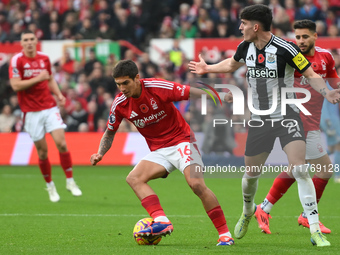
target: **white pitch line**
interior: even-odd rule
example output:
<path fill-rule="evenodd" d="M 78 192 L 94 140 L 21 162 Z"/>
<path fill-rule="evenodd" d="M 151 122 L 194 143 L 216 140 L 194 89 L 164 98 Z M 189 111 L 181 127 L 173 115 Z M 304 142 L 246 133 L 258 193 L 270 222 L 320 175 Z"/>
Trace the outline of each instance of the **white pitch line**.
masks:
<path fill-rule="evenodd" d="M 148 215 L 144 214 L 136 214 L 138 215 L 130 214 L 35 214 L 15 213 L 12 213 L 8 214 L 0 214 L 0 217 L 12 217 L 19 216 L 40 217 L 145 217 Z M 205 215 L 166 215 L 169 217 L 190 218 L 189 217 L 204 218 L 207 216 Z M 290 218 L 295 217 L 293 218 L 297 218 L 300 216 L 292 215 L 286 215 L 284 216 L 274 216 L 274 218 Z M 333 216 L 331 215 L 321 216 L 322 219 L 327 218 L 327 219 L 336 218 L 340 218 L 340 215 Z M 239 217 L 233 216 L 226 216 L 226 218 L 237 218 Z"/>

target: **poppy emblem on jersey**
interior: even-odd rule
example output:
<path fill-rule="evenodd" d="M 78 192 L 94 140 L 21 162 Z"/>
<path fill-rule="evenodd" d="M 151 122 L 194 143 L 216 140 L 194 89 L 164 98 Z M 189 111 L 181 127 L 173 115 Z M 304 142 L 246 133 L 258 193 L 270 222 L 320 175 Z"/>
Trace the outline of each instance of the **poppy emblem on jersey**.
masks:
<path fill-rule="evenodd" d="M 265 59 L 266 58 L 262 55 L 264 54 L 259 54 L 258 57 L 258 61 L 259 63 L 263 63 Z"/>
<path fill-rule="evenodd" d="M 222 102 L 220 96 L 219 96 L 217 91 L 212 87 L 211 86 L 200 81 L 196 82 L 198 83 L 209 88 L 217 97 L 222 107 Z M 208 90 L 203 88 L 198 88 L 206 92 L 211 97 L 215 104 L 216 106 L 217 104 L 217 103 L 214 97 Z"/>
<path fill-rule="evenodd" d="M 142 113 L 147 113 L 149 110 L 148 106 L 146 104 L 142 104 L 141 106 L 140 104 L 140 109 Z"/>
<path fill-rule="evenodd" d="M 312 69 L 315 71 L 319 69 L 317 68 L 319 68 L 317 63 L 315 62 L 312 63 Z"/>
<path fill-rule="evenodd" d="M 38 66 L 37 62 L 33 62 L 31 63 L 34 68 L 37 68 Z"/>
<path fill-rule="evenodd" d="M 109 117 L 109 122 L 110 124 L 114 124 L 116 120 L 114 113 L 113 115 L 112 113 Z"/>

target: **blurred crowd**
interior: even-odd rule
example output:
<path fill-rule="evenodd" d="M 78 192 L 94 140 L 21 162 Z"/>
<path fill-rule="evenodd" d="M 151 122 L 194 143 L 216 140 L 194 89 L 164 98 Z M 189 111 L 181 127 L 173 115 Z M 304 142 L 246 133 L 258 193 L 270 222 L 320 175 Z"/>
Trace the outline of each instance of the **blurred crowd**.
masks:
<path fill-rule="evenodd" d="M 179 47 L 178 40 L 175 40 L 172 50 L 164 54 L 160 64 L 156 64 L 151 61 L 147 51 L 150 38 L 220 38 L 240 37 L 238 15 L 245 5 L 262 3 L 268 5 L 273 11 L 274 16 L 272 32 L 279 36 L 292 37 L 292 23 L 298 19 L 310 19 L 316 22 L 319 36 L 339 37 L 340 19 L 340 0 L 194 0 L 190 1 L 168 0 L 159 1 L 151 0 L 24 0 L 1 0 L 0 5 L 0 42 L 18 41 L 23 29 L 30 28 L 40 40 L 62 40 L 66 39 L 87 40 L 125 40 L 137 47 L 144 53 L 138 55 L 133 51 L 128 49 L 123 52 L 122 59 L 132 59 L 137 63 L 142 78 L 156 77 L 178 82 L 182 84 L 188 84 L 196 78 L 188 69 L 187 65 L 189 61 Z M 84 64 L 76 61 L 67 50 L 59 61 L 53 64 L 54 76 L 67 100 L 65 107 L 61 109 L 63 119 L 68 126 L 66 131 L 95 132 L 104 132 L 111 104 L 118 91 L 111 74 L 112 69 L 117 61 L 115 54 L 108 55 L 105 65 L 97 59 L 93 48 Z M 0 66 L 0 132 L 17 132 L 22 131 L 21 113 L 16 95 L 10 88 L 8 78 L 8 62 Z M 202 131 L 214 114 L 222 114 L 215 111 L 213 105 L 208 105 L 208 114 L 203 117 L 195 107 L 195 102 L 178 102 L 176 106 L 195 131 Z M 210 74 L 202 78 L 218 79 L 225 83 L 238 85 L 246 93 L 247 85 L 244 78 L 246 69 L 242 68 L 233 74 Z M 224 105 L 223 114 L 238 122 L 237 117 L 231 115 L 231 105 Z M 119 131 L 136 131 L 128 121 L 122 123 Z M 340 74 L 340 54 L 334 50 L 333 54 L 338 72 Z M 243 125 L 234 125 L 231 132 L 245 132 Z M 218 62 L 226 57 L 223 52 Z"/>

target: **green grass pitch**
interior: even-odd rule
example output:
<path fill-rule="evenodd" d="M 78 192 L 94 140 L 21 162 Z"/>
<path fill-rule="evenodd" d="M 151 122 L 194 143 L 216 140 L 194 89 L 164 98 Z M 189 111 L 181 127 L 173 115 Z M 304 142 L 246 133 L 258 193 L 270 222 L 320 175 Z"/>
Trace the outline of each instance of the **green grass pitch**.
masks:
<path fill-rule="evenodd" d="M 200 200 L 192 193 L 180 171 L 173 172 L 167 179 L 160 179 L 149 182 L 156 192 L 167 215 L 174 225 L 174 234 L 164 237 L 158 246 L 138 246 L 133 239 L 132 232 L 135 223 L 140 219 L 149 216 L 125 181 L 127 175 L 132 167 L 78 167 L 74 167 L 74 177 L 83 192 L 83 197 L 74 197 L 65 189 L 65 177 L 60 167 L 53 167 L 53 178 L 61 199 L 57 204 L 49 201 L 44 182 L 38 167 L 1 167 L 0 168 L 0 254 L 6 255 L 13 254 L 72 254 L 230 254 L 339 254 L 340 244 L 340 205 L 338 197 L 340 185 L 330 180 L 319 206 L 320 220 L 333 231 L 327 236 L 332 245 L 331 247 L 319 248 L 312 246 L 308 229 L 298 226 L 297 219 L 302 210 L 298 197 L 296 184 L 294 184 L 284 197 L 273 207 L 270 220 L 271 235 L 262 234 L 254 218 L 250 224 L 247 235 L 242 239 L 236 239 L 233 247 L 216 247 L 218 235 L 202 206 Z M 207 186 L 215 192 L 225 213 L 229 228 L 232 233 L 242 210 L 241 179 L 237 178 L 206 179 Z M 273 178 L 261 178 L 255 202 L 261 203 L 273 182 Z"/>

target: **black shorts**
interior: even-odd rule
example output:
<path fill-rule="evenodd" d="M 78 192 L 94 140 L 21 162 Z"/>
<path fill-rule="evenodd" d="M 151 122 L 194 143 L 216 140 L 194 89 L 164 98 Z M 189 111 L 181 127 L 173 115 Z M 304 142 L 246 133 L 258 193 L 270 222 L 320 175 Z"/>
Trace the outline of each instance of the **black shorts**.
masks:
<path fill-rule="evenodd" d="M 248 133 L 246 144 L 245 155 L 248 156 L 254 156 L 264 152 L 270 153 L 273 148 L 275 140 L 277 137 L 280 139 L 281 147 L 283 148 L 292 141 L 301 140 L 305 141 L 305 136 L 302 122 L 300 118 L 299 114 L 294 112 L 289 114 L 288 116 L 284 116 L 282 120 L 274 122 L 270 121 L 263 121 L 263 127 L 261 126 L 262 122 L 252 121 Z M 251 127 L 256 125 L 257 123 L 258 127 Z"/>

